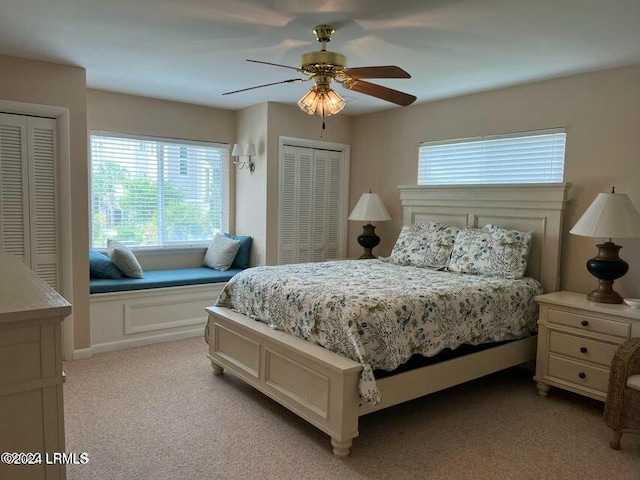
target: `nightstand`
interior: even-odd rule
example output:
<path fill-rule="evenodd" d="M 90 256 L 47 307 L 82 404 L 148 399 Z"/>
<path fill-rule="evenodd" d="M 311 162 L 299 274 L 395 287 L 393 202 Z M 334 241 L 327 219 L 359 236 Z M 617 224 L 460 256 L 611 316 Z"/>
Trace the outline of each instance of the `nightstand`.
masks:
<path fill-rule="evenodd" d="M 640 336 L 640 309 L 635 309 L 623 304 L 611 304 L 595 303 L 588 301 L 585 294 L 561 291 L 535 297 L 539 308 L 537 357 L 535 378 L 539 395 L 546 396 L 551 386 L 558 387 L 602 401 L 606 400 L 611 360 L 617 347 L 626 339 Z"/>

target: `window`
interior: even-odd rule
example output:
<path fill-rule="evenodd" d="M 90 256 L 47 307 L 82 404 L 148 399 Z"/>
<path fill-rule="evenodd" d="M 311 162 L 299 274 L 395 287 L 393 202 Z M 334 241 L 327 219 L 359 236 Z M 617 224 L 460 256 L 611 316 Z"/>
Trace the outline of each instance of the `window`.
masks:
<path fill-rule="evenodd" d="M 200 142 L 119 135 L 101 132 L 91 132 L 91 143 L 92 247 L 105 247 L 107 238 L 112 238 L 131 246 L 146 247 L 197 245 L 208 244 L 214 230 L 226 230 L 228 203 L 228 145 Z"/>
<path fill-rule="evenodd" d="M 566 134 L 563 130 L 557 129 L 496 136 L 423 143 L 419 149 L 418 185 L 489 184 L 536 183 L 554 183 L 563 181 Z"/>

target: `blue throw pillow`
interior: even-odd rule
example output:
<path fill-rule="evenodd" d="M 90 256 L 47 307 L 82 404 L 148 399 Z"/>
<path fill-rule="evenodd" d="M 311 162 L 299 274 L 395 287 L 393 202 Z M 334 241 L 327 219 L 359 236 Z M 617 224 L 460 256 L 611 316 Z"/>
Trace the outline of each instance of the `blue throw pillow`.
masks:
<path fill-rule="evenodd" d="M 234 236 L 224 232 L 224 236 L 236 240 L 240 240 L 240 247 L 230 268 L 235 269 L 240 269 L 249 268 L 250 264 L 250 255 L 252 240 L 252 236 Z"/>
<path fill-rule="evenodd" d="M 113 263 L 109 257 L 99 252 L 92 250 L 89 251 L 90 269 L 90 278 L 101 279 L 122 279 L 122 273 L 118 267 Z"/>

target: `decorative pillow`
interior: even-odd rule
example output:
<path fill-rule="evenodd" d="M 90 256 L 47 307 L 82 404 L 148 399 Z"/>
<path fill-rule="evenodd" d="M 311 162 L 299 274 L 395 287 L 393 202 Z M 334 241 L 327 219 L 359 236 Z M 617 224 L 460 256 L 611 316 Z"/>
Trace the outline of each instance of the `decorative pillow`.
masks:
<path fill-rule="evenodd" d="M 118 279 L 122 278 L 122 273 L 118 268 L 111 260 L 108 256 L 94 250 L 89 250 L 90 272 L 90 278 L 99 279 Z"/>
<path fill-rule="evenodd" d="M 137 259 L 131 249 L 119 242 L 114 240 L 108 239 L 107 242 L 107 252 L 109 257 L 113 262 L 122 272 L 126 277 L 135 278 L 143 278 L 143 271 Z"/>
<path fill-rule="evenodd" d="M 419 267 L 428 267 L 438 269 L 443 269 L 447 266 L 456 236 L 460 228 L 454 226 L 431 222 L 408 225 L 403 227 L 390 256 L 384 259 L 396 264 Z"/>
<path fill-rule="evenodd" d="M 512 230 L 507 230 L 494 225 L 486 225 L 481 229 L 464 229 L 457 234 L 448 268 L 448 270 L 453 272 L 494 276 L 515 279 L 523 277 L 525 273 L 531 246 L 532 232 L 523 232 Z"/>
<path fill-rule="evenodd" d="M 224 234 L 225 237 L 240 241 L 240 245 L 237 253 L 232 263 L 230 268 L 235 268 L 242 269 L 249 268 L 250 264 L 250 253 L 252 241 L 252 236 L 236 236 L 225 233 Z"/>
<path fill-rule="evenodd" d="M 222 271 L 228 270 L 232 264 L 240 247 L 241 242 L 237 240 L 216 233 L 205 254 L 204 261 L 204 265 L 210 268 Z"/>

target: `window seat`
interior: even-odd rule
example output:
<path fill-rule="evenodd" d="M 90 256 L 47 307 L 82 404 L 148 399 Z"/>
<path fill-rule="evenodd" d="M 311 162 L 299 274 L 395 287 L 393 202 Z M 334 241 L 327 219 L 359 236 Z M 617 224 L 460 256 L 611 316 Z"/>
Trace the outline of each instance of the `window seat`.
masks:
<path fill-rule="evenodd" d="M 198 267 L 194 268 L 189 268 L 158 270 L 148 270 L 144 271 L 144 278 L 140 279 L 129 278 L 115 279 L 90 279 L 90 294 L 102 293 L 118 292 L 169 287 L 215 283 L 225 283 L 236 274 L 242 271 L 242 269 L 232 269 L 225 271 L 220 271 L 205 267 Z"/>
<path fill-rule="evenodd" d="M 90 325 L 91 348 L 82 355 L 90 355 L 97 353 L 203 335 L 207 317 L 205 308 L 214 304 L 229 279 L 243 269 L 219 271 L 204 267 L 162 270 L 144 270 L 144 279 L 127 278 L 116 280 L 90 279 Z"/>

